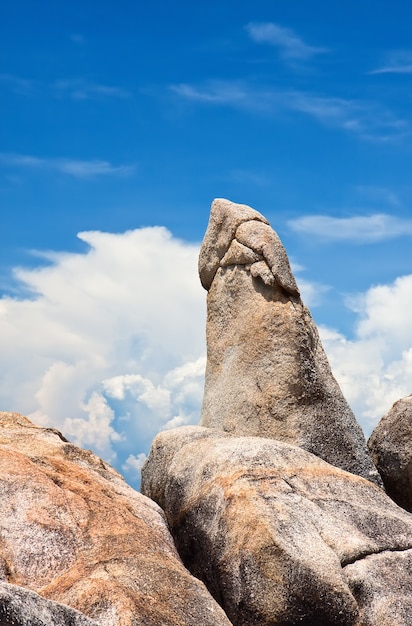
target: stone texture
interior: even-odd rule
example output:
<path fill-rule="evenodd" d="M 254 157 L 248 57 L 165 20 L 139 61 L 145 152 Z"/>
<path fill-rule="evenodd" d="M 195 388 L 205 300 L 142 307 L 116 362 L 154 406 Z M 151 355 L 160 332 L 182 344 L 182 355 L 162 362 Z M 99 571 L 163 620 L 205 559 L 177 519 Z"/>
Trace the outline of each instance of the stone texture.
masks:
<path fill-rule="evenodd" d="M 387 493 L 396 503 L 412 513 L 412 394 L 395 403 L 390 410 L 380 421 L 370 437 L 368 443 L 371 455 L 382 477 Z"/>
<path fill-rule="evenodd" d="M 91 620 L 84 615 L 68 607 L 46 599 L 33 592 L 18 586 L 0 582 L 0 626 L 99 626 L 98 622 Z"/>
<path fill-rule="evenodd" d="M 254 437 L 236 437 L 211 429 L 199 427 L 185 427 L 161 433 L 156 437 L 142 473 L 142 491 L 163 508 L 180 554 L 192 573 L 203 580 L 235 626 L 316 625 L 329 626 L 410 625 L 412 584 L 412 516 L 400 508 L 379 488 L 367 480 L 334 467 L 298 447 L 274 440 Z"/>
<path fill-rule="evenodd" d="M 201 624 L 228 626 L 230 622 L 202 584 L 185 569 L 177 553 L 162 512 L 156 504 L 128 486 L 117 472 L 89 451 L 81 450 L 64 439 L 57 431 L 36 427 L 24 417 L 9 413 L 0 413 L 0 499 L 1 503 L 0 546 L 0 580 L 25 587 L 47 598 L 75 608 L 104 626 L 168 626 Z"/>
<path fill-rule="evenodd" d="M 405 552 L 387 551 L 380 554 L 373 554 L 345 567 L 345 573 L 349 586 L 360 607 L 360 622 L 362 626 L 396 626 L 412 624 L 412 550 L 406 550 Z"/>
<path fill-rule="evenodd" d="M 208 291 L 207 304 L 207 365 L 201 425 L 220 429 L 234 434 L 269 437 L 300 446 L 332 464 L 381 484 L 379 475 L 369 456 L 364 436 L 332 373 L 309 310 L 303 304 L 284 249 L 278 236 L 259 213 L 248 207 L 217 199 L 212 205 L 210 220 L 200 252 L 199 271 L 202 283 Z"/>

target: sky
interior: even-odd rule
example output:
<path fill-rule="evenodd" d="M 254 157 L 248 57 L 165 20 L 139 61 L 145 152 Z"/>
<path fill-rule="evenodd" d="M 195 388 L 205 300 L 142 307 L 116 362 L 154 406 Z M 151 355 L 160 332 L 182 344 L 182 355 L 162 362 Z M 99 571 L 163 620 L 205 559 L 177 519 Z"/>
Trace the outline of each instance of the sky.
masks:
<path fill-rule="evenodd" d="M 367 436 L 395 400 L 412 393 L 412 176 L 412 8 L 408 2 L 295 0 L 140 2 L 105 0 L 15 0 L 0 4 L 0 410 L 22 412 L 38 425 L 59 428 L 70 440 L 97 453 L 122 472 L 130 484 L 138 486 L 141 466 L 157 431 L 199 421 L 204 379 L 206 294 L 197 276 L 197 258 L 213 198 L 221 197 L 252 206 L 268 219 L 283 241 L 304 299 L 310 308 L 335 375 Z"/>

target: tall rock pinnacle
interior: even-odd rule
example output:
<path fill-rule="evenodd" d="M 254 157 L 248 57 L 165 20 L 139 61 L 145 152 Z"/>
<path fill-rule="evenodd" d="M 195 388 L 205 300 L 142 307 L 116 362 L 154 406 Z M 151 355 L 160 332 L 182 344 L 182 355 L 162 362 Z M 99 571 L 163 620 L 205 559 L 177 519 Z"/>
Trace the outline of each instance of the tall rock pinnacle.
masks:
<path fill-rule="evenodd" d="M 303 303 L 284 248 L 277 234 L 262 215 L 248 206 L 236 204 L 224 199 L 216 199 L 212 205 L 210 219 L 200 252 L 199 271 L 202 284 L 208 292 L 207 303 L 207 366 L 201 425 L 219 429 L 236 435 L 272 438 L 302 447 L 332 464 L 381 485 L 380 477 L 369 456 L 363 434 L 332 373 L 311 314 Z"/>

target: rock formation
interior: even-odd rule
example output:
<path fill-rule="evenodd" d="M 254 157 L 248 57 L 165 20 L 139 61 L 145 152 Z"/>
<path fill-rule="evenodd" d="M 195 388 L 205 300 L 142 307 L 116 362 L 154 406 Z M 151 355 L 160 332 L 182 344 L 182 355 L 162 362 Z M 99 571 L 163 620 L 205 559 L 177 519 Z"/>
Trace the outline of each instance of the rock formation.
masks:
<path fill-rule="evenodd" d="M 93 620 L 103 626 L 191 626 L 195 624 L 229 626 L 230 622 L 203 585 L 186 570 L 178 555 L 161 510 L 154 502 L 131 489 L 116 471 L 90 452 L 82 450 L 65 440 L 57 431 L 37 427 L 24 417 L 11 413 L 0 413 L 0 498 L 1 504 L 0 581 L 36 592 L 47 599 L 72 607 L 92 619 L 82 621 L 66 612 L 67 622 L 53 603 L 41 605 L 34 595 L 19 596 L 11 586 L 2 588 L 0 607 L 4 614 L 24 614 L 25 606 L 32 606 L 32 626 L 36 624 L 37 612 L 46 615 L 38 624 L 64 624 L 75 626 L 87 626 Z M 55 614 L 56 622 L 50 622 Z"/>
<path fill-rule="evenodd" d="M 378 473 L 369 456 L 364 436 L 332 373 L 309 310 L 303 304 L 284 249 L 278 236 L 261 214 L 249 207 L 218 198 L 213 202 L 209 223 L 200 252 L 199 271 L 202 284 L 207 290 L 207 367 L 201 425 L 220 429 L 236 435 L 268 437 L 300 446 L 336 466 L 382 484 Z"/>
<path fill-rule="evenodd" d="M 262 215 L 247 206 L 216 199 L 198 262 L 201 279 L 208 292 L 208 358 L 201 426 L 187 426 L 158 434 L 142 472 L 142 496 L 129 487 L 118 473 L 91 452 L 78 449 L 54 429 L 38 428 L 20 414 L 0 412 L 0 626 L 298 626 L 412 626 L 412 515 L 395 504 L 380 487 L 380 478 L 369 456 L 364 437 L 333 376 L 308 309 L 303 304 L 284 249 L 279 238 Z M 411 418 L 412 395 L 395 404 L 368 441 L 392 497 L 408 509 L 412 502 Z"/>
<path fill-rule="evenodd" d="M 395 403 L 387 414 L 382 418 L 369 439 L 368 444 L 371 455 L 382 477 L 388 495 L 397 503 L 408 511 L 412 512 L 412 394 Z"/>
<path fill-rule="evenodd" d="M 235 626 L 315 625 L 330 626 L 410 626 L 412 617 L 412 516 L 393 503 L 382 490 L 367 480 L 336 468 L 302 449 L 282 442 L 256 437 L 235 437 L 213 429 L 189 426 L 159 434 L 154 440 L 149 458 L 142 472 L 142 491 L 163 507 L 182 559 L 193 574 L 203 580 Z"/>

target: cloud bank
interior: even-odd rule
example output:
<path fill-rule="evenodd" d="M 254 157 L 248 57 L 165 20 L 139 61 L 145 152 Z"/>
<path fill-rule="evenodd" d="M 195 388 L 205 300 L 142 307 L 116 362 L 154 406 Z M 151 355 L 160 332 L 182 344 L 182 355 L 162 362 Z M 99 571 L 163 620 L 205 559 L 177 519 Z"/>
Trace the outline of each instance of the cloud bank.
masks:
<path fill-rule="evenodd" d="M 138 460 L 147 450 L 153 436 L 161 429 L 198 420 L 203 387 L 205 343 L 205 297 L 197 276 L 198 246 L 177 241 L 161 226 L 116 234 L 93 232 L 82 233 L 78 236 L 90 246 L 84 254 L 48 253 L 42 255 L 50 263 L 45 267 L 15 270 L 15 279 L 25 294 L 13 298 L 5 296 L 0 300 L 0 336 L 2 347 L 0 359 L 0 396 L 2 410 L 20 411 L 38 424 L 60 428 L 68 438 L 85 447 L 90 447 L 106 459 L 135 473 Z"/>
<path fill-rule="evenodd" d="M 153 436 L 162 429 L 198 422 L 202 398 L 205 362 L 205 295 L 197 276 L 198 245 L 177 240 L 163 227 L 152 227 L 119 234 L 97 232 L 80 233 L 79 237 L 89 246 L 85 253 L 42 253 L 49 265 L 15 271 L 15 281 L 20 290 L 15 297 L 5 296 L 0 300 L 0 389 L 1 409 L 21 412 L 40 425 L 57 427 L 70 439 L 84 447 L 90 448 L 117 467 L 131 483 L 136 485 Z M 390 285 L 376 286 L 353 298 L 347 305 L 358 315 L 352 341 L 333 328 L 321 328 L 322 340 L 336 376 L 367 434 L 395 400 L 411 393 L 412 365 L 412 330 L 409 313 L 412 307 L 412 276 L 403 276 Z M 319 285 L 305 281 L 302 286 L 306 303 L 315 306 Z"/>

